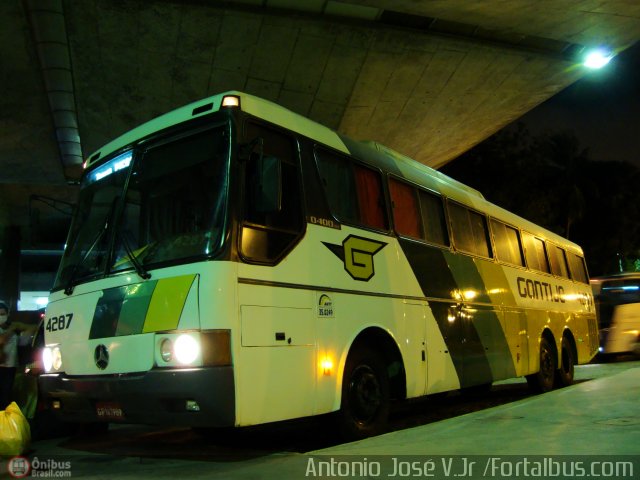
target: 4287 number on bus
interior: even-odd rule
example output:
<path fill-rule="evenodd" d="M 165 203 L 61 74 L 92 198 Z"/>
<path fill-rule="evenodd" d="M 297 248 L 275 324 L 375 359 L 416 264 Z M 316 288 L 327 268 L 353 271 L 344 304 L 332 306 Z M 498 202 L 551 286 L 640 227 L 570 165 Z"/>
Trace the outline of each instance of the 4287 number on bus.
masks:
<path fill-rule="evenodd" d="M 47 320 L 45 328 L 48 332 L 63 330 L 69 328 L 73 317 L 73 312 L 68 314 L 63 314 L 56 317 L 52 317 Z"/>

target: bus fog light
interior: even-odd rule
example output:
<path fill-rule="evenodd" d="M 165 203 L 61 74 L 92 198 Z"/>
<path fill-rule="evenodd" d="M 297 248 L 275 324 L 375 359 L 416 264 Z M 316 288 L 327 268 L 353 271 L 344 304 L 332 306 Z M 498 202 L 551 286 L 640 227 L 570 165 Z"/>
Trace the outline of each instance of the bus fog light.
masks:
<path fill-rule="evenodd" d="M 161 357 L 164 362 L 169 362 L 172 360 L 173 356 L 173 344 L 171 340 L 167 338 L 162 341 L 160 348 Z"/>
<path fill-rule="evenodd" d="M 53 364 L 53 358 L 52 349 L 49 347 L 45 347 L 42 352 L 42 356 L 43 366 L 45 370 L 45 372 L 49 372 L 52 370 Z"/>
<path fill-rule="evenodd" d="M 200 410 L 199 404 L 194 400 L 187 400 L 186 403 L 186 410 L 189 411 L 195 412 L 199 412 Z"/>
<path fill-rule="evenodd" d="M 197 340 L 193 337 L 184 333 L 176 339 L 174 346 L 174 353 L 177 361 L 183 365 L 187 365 L 193 363 L 197 359 L 200 354 L 200 346 Z"/>
<path fill-rule="evenodd" d="M 60 348 L 56 346 L 52 350 L 52 365 L 53 369 L 57 371 L 61 369 L 62 367 L 62 356 Z"/>
<path fill-rule="evenodd" d="M 52 409 L 56 410 L 60 410 L 61 408 L 61 404 L 60 400 L 53 400 L 51 403 L 51 405 Z"/>

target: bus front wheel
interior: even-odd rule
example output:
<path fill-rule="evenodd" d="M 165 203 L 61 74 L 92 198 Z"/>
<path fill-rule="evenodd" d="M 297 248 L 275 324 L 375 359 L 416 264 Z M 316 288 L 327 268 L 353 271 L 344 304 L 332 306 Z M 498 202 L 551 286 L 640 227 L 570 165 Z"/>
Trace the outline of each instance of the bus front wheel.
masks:
<path fill-rule="evenodd" d="M 376 354 L 368 349 L 359 349 L 350 354 L 347 361 L 343 378 L 341 406 L 339 413 L 339 424 L 340 432 L 344 438 L 352 440 L 359 439 L 382 433 L 386 427 L 390 408 L 390 391 L 388 375 L 384 364 Z"/>
<path fill-rule="evenodd" d="M 547 392 L 553 389 L 555 381 L 557 366 L 557 361 L 555 352 L 549 340 L 542 336 L 540 343 L 540 362 L 539 371 L 526 377 L 529 386 L 534 392 L 541 393 Z"/>

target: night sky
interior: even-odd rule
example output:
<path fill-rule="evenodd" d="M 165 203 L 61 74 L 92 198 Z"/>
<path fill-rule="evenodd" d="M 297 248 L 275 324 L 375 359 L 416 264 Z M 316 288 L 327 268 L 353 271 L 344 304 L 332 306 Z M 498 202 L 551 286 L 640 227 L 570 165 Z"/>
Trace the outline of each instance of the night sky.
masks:
<path fill-rule="evenodd" d="M 589 72 L 585 77 L 539 106 L 518 120 L 524 123 L 533 135 L 549 131 L 573 131 L 580 141 L 581 147 L 588 149 L 588 157 L 593 160 L 619 160 L 631 162 L 640 167 L 640 41 L 632 47 L 624 51 L 602 69 Z"/>

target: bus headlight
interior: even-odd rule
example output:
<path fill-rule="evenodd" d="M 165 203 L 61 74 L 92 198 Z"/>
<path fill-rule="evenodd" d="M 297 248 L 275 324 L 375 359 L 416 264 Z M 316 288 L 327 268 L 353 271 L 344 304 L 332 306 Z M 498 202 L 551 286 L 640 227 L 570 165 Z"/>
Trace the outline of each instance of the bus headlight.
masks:
<path fill-rule="evenodd" d="M 177 361 L 184 365 L 192 364 L 200 355 L 200 344 L 195 338 L 187 334 L 181 334 L 176 340 L 174 344 L 174 353 Z"/>
<path fill-rule="evenodd" d="M 52 349 L 49 347 L 45 347 L 42 352 L 42 357 L 43 365 L 45 372 L 49 372 L 52 370 L 53 364 L 53 358 Z"/>
<path fill-rule="evenodd" d="M 43 365 L 45 372 L 58 371 L 62 369 L 62 354 L 59 346 L 55 345 L 57 346 L 43 348 L 42 353 L 42 359 Z"/>
<path fill-rule="evenodd" d="M 168 363 L 173 359 L 173 344 L 171 340 L 166 337 L 162 342 L 160 348 L 160 353 L 162 360 Z"/>
<path fill-rule="evenodd" d="M 60 348 L 58 346 L 54 346 L 52 350 L 52 365 L 53 369 L 57 371 L 61 369 L 62 367 L 62 356 Z"/>
<path fill-rule="evenodd" d="M 231 365 L 231 352 L 230 331 L 221 329 L 206 330 L 183 332 L 164 332 L 157 334 L 155 341 L 154 358 L 155 364 L 158 368 L 227 366 Z"/>

